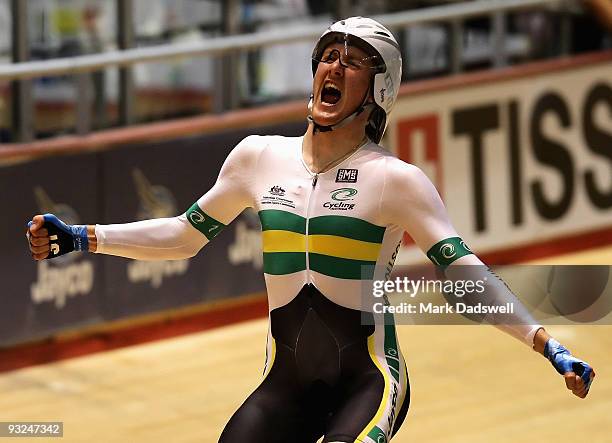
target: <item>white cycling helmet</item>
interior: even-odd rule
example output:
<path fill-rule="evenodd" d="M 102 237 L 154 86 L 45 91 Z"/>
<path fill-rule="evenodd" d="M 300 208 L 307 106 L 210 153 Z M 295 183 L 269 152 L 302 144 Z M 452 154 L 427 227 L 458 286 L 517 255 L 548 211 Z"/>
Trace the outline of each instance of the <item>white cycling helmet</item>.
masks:
<path fill-rule="evenodd" d="M 380 141 L 388 123 L 388 117 L 396 100 L 401 80 L 402 62 L 399 45 L 389 30 L 373 19 L 361 17 L 351 17 L 332 24 L 320 37 L 313 51 L 312 58 L 312 69 L 314 75 L 324 50 L 330 43 L 339 42 L 360 47 L 370 54 L 378 56 L 381 60 L 374 75 L 371 87 L 375 104 L 375 108 L 371 115 L 365 132 L 376 144 Z M 322 131 L 328 131 L 342 126 L 352 120 L 366 108 L 367 94 L 362 104 L 354 113 L 334 125 L 326 126 L 318 125 L 309 115 L 309 120 L 315 124 L 315 129 Z"/>

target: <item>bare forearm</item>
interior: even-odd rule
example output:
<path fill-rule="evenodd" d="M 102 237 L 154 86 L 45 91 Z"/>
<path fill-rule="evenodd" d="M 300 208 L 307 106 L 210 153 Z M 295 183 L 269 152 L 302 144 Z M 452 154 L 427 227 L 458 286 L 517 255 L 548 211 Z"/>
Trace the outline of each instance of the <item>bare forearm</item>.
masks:
<path fill-rule="evenodd" d="M 544 328 L 540 328 L 536 333 L 534 337 L 533 348 L 535 351 L 543 355 L 544 355 L 544 348 L 546 343 L 550 337 L 550 336 L 546 331 Z"/>
<path fill-rule="evenodd" d="M 96 252 L 97 250 L 97 238 L 95 234 L 95 225 L 89 225 L 87 226 L 88 246 L 88 251 L 91 252 Z"/>

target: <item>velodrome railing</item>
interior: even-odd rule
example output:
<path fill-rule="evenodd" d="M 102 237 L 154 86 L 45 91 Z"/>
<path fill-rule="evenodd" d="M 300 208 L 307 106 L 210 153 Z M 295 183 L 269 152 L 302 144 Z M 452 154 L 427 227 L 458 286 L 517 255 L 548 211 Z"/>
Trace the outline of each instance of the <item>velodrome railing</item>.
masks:
<path fill-rule="evenodd" d="M 238 52 L 263 48 L 269 46 L 316 39 L 328 23 L 311 23 L 299 26 L 293 25 L 289 28 L 212 38 L 205 42 L 179 43 L 110 51 L 102 53 L 38 61 L 31 61 L 0 65 L 0 81 L 16 81 L 20 91 L 12 97 L 19 102 L 12 107 L 19 112 L 13 122 L 20 127 L 14 128 L 18 140 L 25 141 L 32 139 L 31 126 L 25 123 L 32 115 L 32 97 L 28 87 L 30 79 L 71 74 L 77 77 L 77 133 L 88 133 L 91 126 L 90 106 L 86 103 L 91 95 L 89 91 L 88 73 L 110 67 L 123 68 L 123 81 L 119 96 L 119 108 L 131 113 L 133 96 L 133 82 L 125 81 L 131 66 L 138 63 L 161 61 L 192 57 L 215 56 L 222 62 Z M 511 12 L 545 8 L 549 10 L 562 11 L 574 4 L 575 0 L 476 0 L 416 10 L 380 15 L 372 17 L 394 30 L 431 23 L 449 23 L 451 29 L 449 50 L 450 72 L 460 72 L 466 59 L 462 35 L 463 21 L 475 17 L 490 16 L 492 24 L 491 50 L 488 54 L 494 67 L 502 67 L 508 63 L 508 48 L 506 40 L 505 14 Z M 214 89 L 224 96 L 217 107 L 219 111 L 234 107 L 238 83 L 232 70 L 228 69 L 218 78 L 223 84 Z M 571 27 L 568 20 L 562 20 L 560 38 L 561 53 L 568 53 L 571 35 Z M 130 123 L 129 114 L 122 123 Z"/>

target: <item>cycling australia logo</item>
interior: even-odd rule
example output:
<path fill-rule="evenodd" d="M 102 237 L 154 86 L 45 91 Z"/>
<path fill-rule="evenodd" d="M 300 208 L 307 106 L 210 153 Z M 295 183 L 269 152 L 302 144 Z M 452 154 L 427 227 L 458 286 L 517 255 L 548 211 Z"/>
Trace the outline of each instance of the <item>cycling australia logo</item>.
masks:
<path fill-rule="evenodd" d="M 221 232 L 223 225 L 218 223 L 212 217 L 206 218 L 207 217 L 201 210 L 190 208 L 187 212 L 189 218 L 194 225 L 202 226 L 202 228 L 198 227 L 201 232 L 204 228 L 207 233 L 204 234 L 210 239 L 213 238 Z"/>
<path fill-rule="evenodd" d="M 441 256 L 446 259 L 450 259 L 455 257 L 456 255 L 456 251 L 455 246 L 451 243 L 446 243 L 441 246 L 439 251 Z"/>
<path fill-rule="evenodd" d="M 359 192 L 353 188 L 338 188 L 330 193 L 330 197 L 332 201 L 328 201 L 323 203 L 323 207 L 327 209 L 335 211 L 339 210 L 344 211 L 348 211 L 354 209 L 355 205 L 356 204 L 351 202 L 354 200 L 354 196 Z"/>
<path fill-rule="evenodd" d="M 132 176 L 139 199 L 137 218 L 141 220 L 176 216 L 177 212 L 176 200 L 168 188 L 160 185 L 153 185 L 139 168 L 132 169 Z M 184 275 L 189 267 L 189 259 L 182 260 L 152 261 L 141 261 L 137 260 L 131 261 L 127 264 L 127 278 L 132 283 L 140 283 L 147 282 L 154 288 L 159 288 L 165 278 L 170 277 Z M 200 215 L 203 221 L 203 215 L 199 213 L 192 213 L 192 216 Z"/>
<path fill-rule="evenodd" d="M 89 294 L 93 288 L 94 282 L 94 267 L 92 262 L 84 258 L 83 254 L 74 253 L 65 255 L 49 260 L 44 260 L 37 262 L 37 280 L 30 287 L 30 297 L 34 304 L 41 304 L 47 302 L 53 302 L 57 309 L 63 309 L 68 299 Z M 52 213 L 68 224 L 78 224 L 80 219 L 74 208 L 62 203 L 55 203 L 42 187 L 38 186 L 33 189 L 38 208 L 41 213 Z"/>
<path fill-rule="evenodd" d="M 451 242 L 446 242 L 441 245 L 437 250 L 437 252 L 429 253 L 428 252 L 428 256 L 436 265 L 440 266 L 448 261 L 456 259 L 458 254 L 465 255 L 465 253 L 471 253 L 471 251 L 468 247 L 463 240 L 461 240 L 458 247 Z"/>
<path fill-rule="evenodd" d="M 203 223 L 206 219 L 205 215 L 201 212 L 197 210 L 193 210 L 189 215 L 189 219 L 195 224 L 199 224 Z"/>

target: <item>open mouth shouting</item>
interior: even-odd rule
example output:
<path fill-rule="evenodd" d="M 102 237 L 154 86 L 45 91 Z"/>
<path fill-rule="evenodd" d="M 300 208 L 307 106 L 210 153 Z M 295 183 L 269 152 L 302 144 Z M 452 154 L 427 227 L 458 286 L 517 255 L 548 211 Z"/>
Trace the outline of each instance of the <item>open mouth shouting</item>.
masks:
<path fill-rule="evenodd" d="M 331 81 L 327 80 L 324 84 L 321 93 L 321 103 L 325 105 L 334 105 L 338 103 L 342 97 L 342 94 L 338 86 Z"/>

